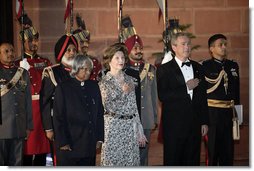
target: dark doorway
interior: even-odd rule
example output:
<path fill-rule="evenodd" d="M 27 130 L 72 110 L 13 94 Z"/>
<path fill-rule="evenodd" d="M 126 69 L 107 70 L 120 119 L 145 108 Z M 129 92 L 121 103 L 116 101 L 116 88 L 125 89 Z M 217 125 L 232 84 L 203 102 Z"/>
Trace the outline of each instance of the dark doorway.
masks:
<path fill-rule="evenodd" d="M 13 4 L 12 0 L 0 0 L 0 44 L 4 42 L 7 42 L 13 44 L 13 21 L 12 4 Z"/>

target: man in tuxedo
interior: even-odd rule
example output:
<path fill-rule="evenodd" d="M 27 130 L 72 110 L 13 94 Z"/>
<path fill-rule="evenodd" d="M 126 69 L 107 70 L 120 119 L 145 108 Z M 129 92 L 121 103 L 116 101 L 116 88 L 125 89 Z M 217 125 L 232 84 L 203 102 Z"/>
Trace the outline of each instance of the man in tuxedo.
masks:
<path fill-rule="evenodd" d="M 178 33 L 173 35 L 171 41 L 172 48 L 176 55 L 172 60 L 167 63 L 160 66 L 157 71 L 157 82 L 158 96 L 162 103 L 162 114 L 163 136 L 163 140 L 164 146 L 163 150 L 164 156 L 164 165 L 169 166 L 195 166 L 200 165 L 200 156 L 201 136 L 207 135 L 208 129 L 208 113 L 206 89 L 206 84 L 203 70 L 201 65 L 196 62 L 189 59 L 191 51 L 191 43 L 190 39 L 186 33 Z"/>

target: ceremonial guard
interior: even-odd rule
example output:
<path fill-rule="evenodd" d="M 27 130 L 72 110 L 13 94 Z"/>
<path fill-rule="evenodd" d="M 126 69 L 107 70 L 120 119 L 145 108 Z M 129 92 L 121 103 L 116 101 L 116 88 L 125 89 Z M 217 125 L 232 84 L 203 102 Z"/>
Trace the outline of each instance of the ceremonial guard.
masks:
<path fill-rule="evenodd" d="M 21 166 L 23 158 L 23 152 L 24 142 L 26 138 L 29 138 L 29 133 L 33 128 L 32 109 L 31 92 L 29 76 L 28 72 L 24 69 L 20 67 L 16 67 L 14 64 L 14 50 L 12 45 L 7 43 L 3 43 L 0 47 L 0 83 L 1 95 L 2 117 L 2 123 L 0 126 L 0 166 Z"/>
<path fill-rule="evenodd" d="M 203 62 L 203 64 L 205 71 L 206 80 L 208 84 L 207 93 L 208 95 L 209 116 L 208 147 L 208 165 L 215 166 L 213 165 L 233 166 L 234 144 L 232 133 L 232 128 L 233 108 L 235 104 L 239 104 L 239 68 L 237 63 L 231 60 L 227 60 L 227 39 L 225 35 L 221 34 L 215 34 L 209 38 L 208 43 L 209 50 L 212 58 Z"/>
<path fill-rule="evenodd" d="M 79 53 L 81 53 L 85 55 L 88 55 L 93 62 L 93 69 L 90 76 L 90 80 L 98 80 L 98 75 L 102 68 L 102 66 L 100 62 L 97 58 L 92 56 L 88 54 L 88 52 L 90 41 L 90 31 L 87 29 L 84 21 L 78 13 L 76 15 L 76 21 L 78 28 L 73 33 L 74 37 L 77 39 L 79 46 Z"/>
<path fill-rule="evenodd" d="M 47 153 L 50 153 L 50 148 L 49 141 L 46 136 L 42 124 L 40 106 L 39 101 L 40 97 L 39 95 L 41 87 L 42 73 L 44 68 L 52 64 L 51 63 L 48 58 L 44 58 L 37 54 L 38 49 L 38 45 L 39 33 L 33 25 L 32 27 L 32 21 L 25 14 L 23 23 L 24 29 L 24 44 L 24 60 L 19 60 L 15 62 L 20 64 L 20 66 L 25 67 L 29 71 L 31 86 L 32 102 L 32 106 L 33 118 L 34 128 L 31 132 L 29 138 L 25 141 L 24 152 L 24 156 L 23 165 L 28 166 L 46 166 L 46 157 Z M 20 32 L 20 37 L 22 41 L 22 32 Z M 22 23 L 21 24 L 22 27 Z"/>
<path fill-rule="evenodd" d="M 140 37 L 136 33 L 135 29 L 132 24 L 130 17 L 127 16 L 123 18 L 122 24 L 124 25 L 123 32 L 124 42 L 128 50 L 129 58 L 126 67 L 134 70 L 138 71 L 140 79 L 141 89 L 141 93 L 139 97 L 141 102 L 141 121 L 144 131 L 144 133 L 148 141 L 150 140 L 151 130 L 157 128 L 157 103 L 158 103 L 156 75 L 156 68 L 152 65 L 147 62 L 143 60 L 143 43 Z M 149 145 L 147 145 L 143 148 L 140 148 L 140 152 L 141 166 L 148 166 L 148 155 Z"/>
<path fill-rule="evenodd" d="M 70 73 L 73 61 L 73 59 L 77 52 L 78 46 L 77 42 L 74 36 L 69 34 L 66 34 L 61 37 L 57 42 L 55 46 L 55 55 L 56 59 L 59 63 L 52 66 L 46 67 L 43 72 L 41 89 L 40 94 L 40 103 L 43 126 L 48 139 L 53 140 L 54 136 L 52 118 L 53 100 L 56 86 L 61 82 L 70 78 Z"/>

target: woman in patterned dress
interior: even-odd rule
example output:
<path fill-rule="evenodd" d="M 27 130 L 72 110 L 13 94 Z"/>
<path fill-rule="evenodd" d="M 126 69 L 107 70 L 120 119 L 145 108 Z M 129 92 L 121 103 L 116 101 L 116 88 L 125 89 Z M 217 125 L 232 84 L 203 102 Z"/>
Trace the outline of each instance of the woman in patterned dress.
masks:
<path fill-rule="evenodd" d="M 140 120 L 137 108 L 135 93 L 135 87 L 133 77 L 126 75 L 122 70 L 128 57 L 128 52 L 124 44 L 116 43 L 108 48 L 105 52 L 103 59 L 103 64 L 105 68 L 109 70 L 99 83 L 100 88 L 104 107 L 104 127 L 105 125 L 104 132 L 104 143 L 102 144 L 101 159 L 101 166 L 140 166 L 139 146 L 144 147 L 147 141 L 143 133 L 143 129 Z"/>

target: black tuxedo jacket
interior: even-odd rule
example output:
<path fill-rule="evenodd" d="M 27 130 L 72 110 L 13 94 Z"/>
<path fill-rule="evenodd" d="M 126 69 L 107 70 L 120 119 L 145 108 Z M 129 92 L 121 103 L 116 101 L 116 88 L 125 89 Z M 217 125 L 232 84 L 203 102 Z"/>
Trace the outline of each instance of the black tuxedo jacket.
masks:
<path fill-rule="evenodd" d="M 193 96 L 192 100 L 190 96 L 187 92 L 187 87 L 182 73 L 180 68 L 176 62 L 174 58 L 167 63 L 160 66 L 157 71 L 157 84 L 158 94 L 159 98 L 162 103 L 162 116 L 163 132 L 163 136 L 164 140 L 169 138 L 176 137 L 185 137 L 194 134 L 194 136 L 201 136 L 201 125 L 205 124 L 208 125 L 208 109 L 207 105 L 206 82 L 204 76 L 204 72 L 201 65 L 194 61 L 190 60 L 192 65 L 194 74 L 194 78 L 198 78 L 200 81 L 199 85 L 193 90 Z"/>

